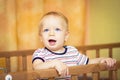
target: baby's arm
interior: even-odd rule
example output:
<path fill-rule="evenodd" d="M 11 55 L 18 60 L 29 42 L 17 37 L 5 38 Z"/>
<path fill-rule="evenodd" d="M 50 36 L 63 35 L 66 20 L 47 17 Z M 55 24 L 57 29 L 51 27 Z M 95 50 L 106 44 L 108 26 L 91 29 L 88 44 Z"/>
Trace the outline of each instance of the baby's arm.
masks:
<path fill-rule="evenodd" d="M 116 59 L 110 58 L 97 58 L 89 60 L 89 63 L 87 64 L 100 63 L 106 63 L 108 67 L 113 67 L 115 65 L 116 61 Z"/>
<path fill-rule="evenodd" d="M 42 69 L 46 69 L 55 68 L 61 76 L 65 76 L 69 74 L 69 71 L 67 65 L 58 60 L 53 60 L 46 62 L 41 61 L 43 60 L 36 59 L 33 63 L 33 68 L 36 70 Z"/>

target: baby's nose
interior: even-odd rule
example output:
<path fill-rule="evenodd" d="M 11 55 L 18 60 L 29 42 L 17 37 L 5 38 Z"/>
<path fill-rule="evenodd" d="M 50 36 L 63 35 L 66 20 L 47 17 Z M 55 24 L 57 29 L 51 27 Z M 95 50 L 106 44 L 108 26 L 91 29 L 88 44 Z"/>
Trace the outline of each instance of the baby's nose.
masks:
<path fill-rule="evenodd" d="M 55 34 L 53 29 L 52 31 L 51 29 L 50 34 L 50 36 L 53 36 Z"/>

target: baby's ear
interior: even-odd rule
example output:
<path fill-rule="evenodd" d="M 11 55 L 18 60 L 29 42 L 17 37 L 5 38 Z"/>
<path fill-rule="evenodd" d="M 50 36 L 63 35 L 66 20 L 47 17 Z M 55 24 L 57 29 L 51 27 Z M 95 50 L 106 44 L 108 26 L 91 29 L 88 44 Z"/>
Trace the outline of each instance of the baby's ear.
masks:
<path fill-rule="evenodd" d="M 65 41 L 67 41 L 69 36 L 69 32 L 67 30 L 65 37 Z"/>

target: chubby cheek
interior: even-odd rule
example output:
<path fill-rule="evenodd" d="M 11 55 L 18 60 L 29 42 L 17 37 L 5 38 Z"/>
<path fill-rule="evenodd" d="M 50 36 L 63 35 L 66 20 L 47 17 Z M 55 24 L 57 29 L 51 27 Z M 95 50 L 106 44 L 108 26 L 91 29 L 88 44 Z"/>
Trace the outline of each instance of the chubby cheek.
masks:
<path fill-rule="evenodd" d="M 42 41 L 45 46 L 49 45 L 48 44 L 48 43 L 47 39 L 43 38 Z"/>
<path fill-rule="evenodd" d="M 47 38 L 47 35 L 46 37 L 43 33 L 40 37 L 43 42 L 46 42 Z"/>
<path fill-rule="evenodd" d="M 57 36 L 57 40 L 60 42 L 64 42 L 65 40 L 65 35 L 59 35 L 61 36 Z"/>
<path fill-rule="evenodd" d="M 47 38 L 45 37 L 43 37 L 43 41 L 46 42 L 47 42 Z"/>

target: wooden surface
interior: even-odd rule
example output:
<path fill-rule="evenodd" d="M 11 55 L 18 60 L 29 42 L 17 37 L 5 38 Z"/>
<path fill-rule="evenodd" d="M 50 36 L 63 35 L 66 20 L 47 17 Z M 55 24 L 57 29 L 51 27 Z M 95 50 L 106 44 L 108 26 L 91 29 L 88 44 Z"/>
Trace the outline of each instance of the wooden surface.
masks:
<path fill-rule="evenodd" d="M 33 80 L 43 78 L 50 78 L 59 77 L 59 76 L 56 70 L 54 69 L 41 69 L 43 70 L 31 71 L 25 71 L 21 72 L 9 73 L 11 76 L 12 74 L 13 80 Z M 90 73 L 93 72 L 91 73 L 95 72 L 93 73 L 103 71 L 109 70 L 108 69 L 107 69 L 105 64 L 88 64 L 90 65 L 85 65 L 77 66 L 69 67 L 70 75 L 75 76 L 75 75 L 79 75 L 85 73 Z M 113 71 L 119 69 L 120 69 L 120 61 L 117 61 L 116 65 L 112 68 L 110 70 Z M 4 80 L 4 78 L 6 74 L 0 74 L 0 80 Z"/>

